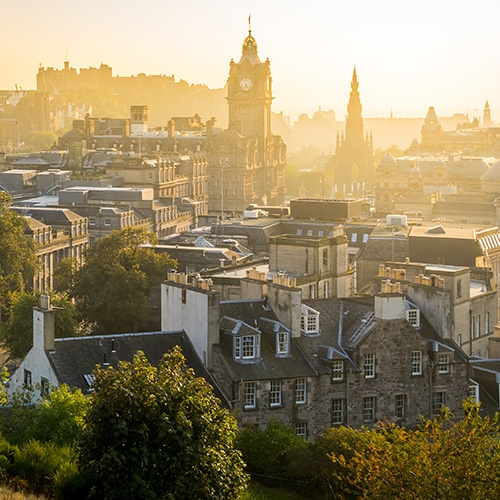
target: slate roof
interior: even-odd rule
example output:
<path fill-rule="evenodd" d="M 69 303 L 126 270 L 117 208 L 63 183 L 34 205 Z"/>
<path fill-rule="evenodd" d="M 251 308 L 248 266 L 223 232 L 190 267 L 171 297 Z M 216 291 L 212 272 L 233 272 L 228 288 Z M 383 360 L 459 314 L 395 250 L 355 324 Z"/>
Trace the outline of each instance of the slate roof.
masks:
<path fill-rule="evenodd" d="M 84 218 L 71 210 L 64 208 L 50 208 L 28 207 L 11 207 L 12 210 L 15 210 L 23 215 L 27 215 L 35 219 L 48 224 L 58 224 L 71 222 L 80 220 Z"/>
<path fill-rule="evenodd" d="M 62 338 L 55 339 L 55 350 L 47 352 L 48 358 L 60 382 L 82 390 L 84 394 L 89 392 L 89 386 L 84 376 L 90 375 L 97 364 L 103 365 L 107 363 L 115 368 L 119 360 L 132 362 L 134 356 L 139 350 L 143 351 L 150 363 L 157 366 L 164 354 L 177 345 L 181 347 L 187 366 L 194 369 L 196 376 L 204 378 L 213 385 L 212 378 L 199 359 L 188 337 L 183 330 L 173 332 L 156 332 Z M 222 399 L 221 394 L 216 392 L 217 396 Z"/>
<path fill-rule="evenodd" d="M 297 378 L 315 376 L 316 372 L 302 350 L 297 340 L 292 338 L 290 344 L 290 354 L 286 356 L 276 356 L 276 331 L 288 331 L 279 321 L 265 299 L 260 300 L 238 301 L 224 301 L 220 303 L 221 315 L 221 328 L 219 349 L 224 358 L 229 374 L 233 379 L 258 380 Z M 238 322 L 243 323 L 242 327 L 244 332 L 255 334 L 257 330 L 261 332 L 260 342 L 261 356 L 257 362 L 244 362 L 236 361 L 233 357 L 233 327 Z"/>

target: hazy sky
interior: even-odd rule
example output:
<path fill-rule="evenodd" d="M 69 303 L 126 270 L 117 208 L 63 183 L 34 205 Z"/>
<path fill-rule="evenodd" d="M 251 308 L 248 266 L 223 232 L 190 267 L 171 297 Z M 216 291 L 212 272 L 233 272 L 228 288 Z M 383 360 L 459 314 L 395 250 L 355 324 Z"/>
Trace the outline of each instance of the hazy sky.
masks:
<path fill-rule="evenodd" d="M 305 0 L 255 0 L 247 2 L 238 0 L 88 0 L 81 2 L 63 0 L 5 0 L 0 53 L 0 89 L 12 89 L 16 84 L 25 89 L 34 89 L 38 66 L 62 68 L 66 56 L 73 68 L 97 67 L 102 63 L 111 65 L 114 75 L 127 76 L 141 73 L 174 75 L 191 83 L 205 83 L 211 88 L 224 87 L 228 75 L 230 58 L 239 60 L 243 40 L 247 34 L 249 13 L 261 60 L 270 59 L 275 98 L 272 109 L 295 117 L 302 112 L 310 114 L 316 109 L 334 109 L 339 120 L 345 117 L 353 66 L 357 67 L 364 117 L 389 116 L 391 109 L 395 116 L 424 116 L 431 104 L 441 116 L 460 112 L 481 115 L 486 99 L 491 104 L 493 120 L 500 121 L 500 62 L 498 51 L 500 1 L 496 0 Z"/>

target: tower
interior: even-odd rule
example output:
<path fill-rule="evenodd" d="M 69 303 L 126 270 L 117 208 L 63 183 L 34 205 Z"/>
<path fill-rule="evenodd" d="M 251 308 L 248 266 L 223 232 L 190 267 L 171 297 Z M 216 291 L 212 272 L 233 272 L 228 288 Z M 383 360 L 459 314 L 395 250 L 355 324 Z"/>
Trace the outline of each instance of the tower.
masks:
<path fill-rule="evenodd" d="M 248 35 L 243 42 L 241 58 L 238 63 L 231 59 L 229 76 L 227 82 L 228 92 L 227 96 L 228 106 L 228 118 L 229 128 L 233 129 L 242 135 L 250 139 L 257 139 L 260 144 L 265 146 L 269 144 L 271 129 L 272 83 L 269 58 L 263 64 L 259 58 L 255 39 L 249 28 Z"/>
<path fill-rule="evenodd" d="M 360 97 L 356 68 L 354 67 L 351 84 L 351 89 L 350 96 L 347 108 L 348 112 L 346 119 L 345 135 L 342 133 L 341 139 L 337 138 L 335 180 L 334 180 L 339 192 L 355 194 L 359 194 L 359 186 L 362 184 L 369 184 L 374 182 L 374 173 L 373 142 L 371 134 L 365 136 L 363 128 L 362 107 Z"/>
<path fill-rule="evenodd" d="M 483 124 L 482 124 L 484 128 L 487 128 L 491 126 L 491 116 L 489 103 L 487 100 L 484 107 L 483 120 Z"/>
<path fill-rule="evenodd" d="M 426 151 L 437 151 L 442 149 L 441 137 L 442 135 L 442 128 L 437 117 L 435 110 L 433 106 L 430 106 L 421 132 L 422 135 L 421 150 Z"/>
<path fill-rule="evenodd" d="M 209 211 L 220 213 L 223 219 L 228 212 L 235 213 L 244 211 L 249 204 L 266 205 L 281 205 L 284 201 L 285 190 L 284 171 L 286 163 L 286 146 L 281 138 L 271 133 L 272 82 L 269 59 L 261 63 L 257 49 L 257 44 L 249 26 L 248 34 L 244 40 L 242 47 L 242 54 L 238 63 L 231 59 L 229 75 L 227 82 L 228 118 L 229 128 L 217 134 L 209 134 L 209 183 L 208 187 L 209 203 Z"/>

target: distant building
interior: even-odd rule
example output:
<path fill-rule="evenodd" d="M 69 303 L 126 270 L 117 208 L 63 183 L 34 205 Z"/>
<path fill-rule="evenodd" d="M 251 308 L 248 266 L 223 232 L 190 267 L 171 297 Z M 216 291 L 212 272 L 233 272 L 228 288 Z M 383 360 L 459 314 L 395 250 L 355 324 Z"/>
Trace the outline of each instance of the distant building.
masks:
<path fill-rule="evenodd" d="M 269 59 L 261 63 L 257 50 L 257 44 L 250 30 L 244 41 L 242 55 L 238 63 L 231 61 L 227 89 L 229 128 L 217 134 L 212 132 L 212 124 L 207 124 L 207 136 L 209 155 L 208 179 L 209 195 L 209 208 L 211 212 L 226 213 L 243 212 L 250 203 L 262 205 L 281 205 L 285 199 L 285 187 L 284 170 L 286 162 L 286 147 L 281 138 L 271 133 L 271 122 L 272 84 Z"/>

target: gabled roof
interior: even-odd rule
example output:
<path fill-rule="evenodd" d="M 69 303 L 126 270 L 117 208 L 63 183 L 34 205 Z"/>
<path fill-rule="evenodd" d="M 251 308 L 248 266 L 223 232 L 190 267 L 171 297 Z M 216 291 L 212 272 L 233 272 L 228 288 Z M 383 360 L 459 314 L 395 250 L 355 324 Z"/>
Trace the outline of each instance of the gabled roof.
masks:
<path fill-rule="evenodd" d="M 89 392 L 89 385 L 86 379 L 98 364 L 102 366 L 106 364 L 116 367 L 119 360 L 131 362 L 138 350 L 142 350 L 152 365 L 158 365 L 164 354 L 177 345 L 181 347 L 187 366 L 194 369 L 197 376 L 203 377 L 210 382 L 212 378 L 202 365 L 187 335 L 182 331 L 176 332 L 158 332 L 76 337 L 55 339 L 55 350 L 47 352 L 48 358 L 60 382 L 79 389 L 84 393 Z"/>

